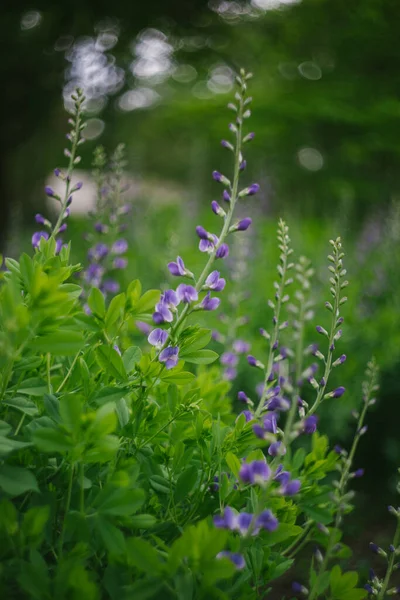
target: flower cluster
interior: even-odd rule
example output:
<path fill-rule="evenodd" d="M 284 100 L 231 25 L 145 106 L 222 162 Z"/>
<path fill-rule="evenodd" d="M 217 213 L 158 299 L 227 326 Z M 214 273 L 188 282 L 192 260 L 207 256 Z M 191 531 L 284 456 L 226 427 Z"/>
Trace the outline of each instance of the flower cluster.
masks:
<path fill-rule="evenodd" d="M 60 205 L 60 209 L 58 217 L 53 226 L 52 222 L 39 213 L 35 215 L 35 222 L 44 228 L 32 234 L 32 245 L 35 249 L 39 248 L 41 239 L 48 240 L 51 238 L 55 240 L 55 251 L 57 255 L 63 246 L 63 242 L 60 236 L 67 228 L 67 220 L 70 214 L 70 209 L 73 199 L 73 194 L 82 188 L 82 183 L 78 182 L 72 186 L 71 178 L 74 168 L 80 161 L 81 157 L 77 155 L 77 148 L 85 141 L 82 135 L 82 133 L 86 125 L 82 120 L 83 106 L 85 101 L 85 97 L 81 89 L 78 88 L 72 96 L 74 104 L 74 111 L 73 116 L 68 120 L 72 130 L 66 136 L 71 144 L 71 149 L 65 148 L 64 153 L 69 160 L 67 169 L 64 171 L 58 168 L 54 170 L 55 176 L 65 183 L 65 191 L 62 198 L 51 186 L 45 186 L 44 190 L 47 197 L 56 200 Z"/>
<path fill-rule="evenodd" d="M 214 295 L 225 288 L 226 282 L 218 270 L 211 270 L 215 261 L 229 256 L 229 247 L 226 241 L 227 237 L 234 232 L 247 230 L 251 224 L 251 219 L 247 217 L 233 223 L 234 211 L 237 201 L 246 196 L 252 196 L 258 192 L 260 186 L 254 183 L 243 189 L 239 190 L 239 177 L 246 164 L 242 152 L 242 145 L 254 139 L 254 132 L 243 136 L 243 123 L 251 114 L 248 106 L 252 100 L 247 95 L 247 82 L 251 75 L 242 71 L 237 80 L 239 89 L 235 96 L 237 103 L 231 103 L 228 107 L 236 113 L 236 122 L 230 124 L 229 128 L 234 137 L 234 143 L 223 141 L 222 146 L 234 154 L 234 173 L 232 182 L 224 175 L 217 171 L 212 174 L 214 180 L 223 186 L 222 198 L 227 207 L 225 210 L 215 199 L 211 204 L 212 212 L 221 219 L 223 223 L 219 234 L 210 232 L 200 225 L 196 226 L 196 233 L 199 239 L 199 250 L 209 255 L 207 262 L 198 278 L 186 266 L 182 257 L 178 256 L 176 260 L 169 263 L 168 268 L 172 276 L 190 279 L 194 284 L 181 283 L 176 290 L 169 289 L 162 293 L 159 301 L 156 305 L 152 320 L 158 325 L 165 324 L 169 325 L 169 337 L 171 344 L 168 348 L 160 349 L 159 360 L 170 368 L 177 363 L 179 350 L 179 329 L 189 314 L 198 310 L 213 311 L 219 307 L 220 299 Z M 228 356 L 225 360 L 232 362 L 232 358 Z"/>
<path fill-rule="evenodd" d="M 83 274 L 83 280 L 88 288 L 95 287 L 100 288 L 105 295 L 110 295 L 118 293 L 120 286 L 117 276 L 118 272 L 126 268 L 128 264 L 126 256 L 128 249 L 128 242 L 122 235 L 127 227 L 125 216 L 130 212 L 131 206 L 123 201 L 123 193 L 126 189 L 122 181 L 125 166 L 124 153 L 124 144 L 119 144 L 111 157 L 109 166 L 107 169 L 107 158 L 103 148 L 99 147 L 95 151 L 93 164 L 94 168 L 93 174 L 96 182 L 97 192 L 96 210 L 94 214 L 92 233 L 88 233 L 85 237 L 91 244 L 88 254 L 88 266 Z"/>

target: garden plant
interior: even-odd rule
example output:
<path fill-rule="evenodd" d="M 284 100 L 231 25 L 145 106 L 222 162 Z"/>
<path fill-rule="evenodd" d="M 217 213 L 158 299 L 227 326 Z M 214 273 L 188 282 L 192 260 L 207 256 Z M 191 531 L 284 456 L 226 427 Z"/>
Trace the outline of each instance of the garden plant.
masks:
<path fill-rule="evenodd" d="M 0 290 L 0 594 L 3 599 L 93 600 L 301 598 L 335 600 L 360 600 L 369 596 L 381 600 L 399 591 L 392 579 L 400 552 L 400 508 L 388 507 L 396 526 L 393 541 L 387 550 L 370 543 L 382 564 L 368 578 L 347 566 L 351 551 L 343 539 L 352 504 L 351 480 L 363 476 L 355 455 L 360 438 L 367 434 L 368 408 L 375 403 L 379 371 L 372 357 L 360 390 L 333 386 L 331 374 L 345 362 L 347 280 L 344 253 L 340 237 L 327 243 L 327 298 L 314 298 L 312 262 L 292 249 L 287 223 L 279 220 L 277 238 L 280 255 L 275 281 L 271 281 L 270 324 L 259 323 L 264 353 L 253 357 L 246 339 L 246 322 L 242 317 L 228 319 L 224 336 L 199 325 L 197 316 L 220 310 L 225 294 L 239 284 L 223 277 L 232 241 L 238 236 L 251 236 L 252 218 L 237 218 L 237 208 L 250 197 L 246 207 L 257 202 L 258 183 L 245 183 L 247 149 L 255 135 L 248 127 L 252 99 L 248 93 L 251 76 L 242 70 L 238 75 L 228 139 L 221 146 L 232 155 L 232 174 L 227 176 L 215 170 L 212 175 L 222 200 L 210 202 L 216 224 L 213 233 L 198 224 L 196 231 L 204 268 L 195 274 L 183 256 L 164 257 L 171 281 L 169 289 L 144 291 L 138 279 L 122 288 L 120 275 L 126 267 L 125 216 L 131 208 L 123 198 L 124 147 L 118 146 L 109 162 L 103 148 L 95 152 L 94 175 L 97 186 L 97 207 L 86 238 L 90 245 L 87 264 L 70 264 L 70 244 L 65 241 L 71 203 L 78 203 L 81 184 L 72 184 L 71 178 L 84 138 L 84 94 L 76 90 L 65 168 L 54 171 L 65 187 L 63 196 L 46 186 L 45 193 L 60 204 L 55 222 L 38 213 L 39 231 L 32 236 L 33 253 L 6 259 Z M 318 429 L 318 412 L 322 403 L 338 403 L 351 390 L 356 417 L 352 447 L 340 448 Z M 260 374 L 259 395 L 243 389 L 234 399 L 230 391 L 239 357 Z M 318 344 L 307 342 L 306 329 L 314 318 L 313 305 L 326 304 L 326 321 L 312 324 Z M 213 336 L 221 344 L 221 357 L 208 347 Z"/>

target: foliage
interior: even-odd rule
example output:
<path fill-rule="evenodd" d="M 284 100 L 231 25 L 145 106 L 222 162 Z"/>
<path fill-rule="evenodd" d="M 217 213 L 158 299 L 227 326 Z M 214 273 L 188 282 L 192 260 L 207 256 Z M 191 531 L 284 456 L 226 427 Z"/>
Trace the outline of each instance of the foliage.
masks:
<path fill-rule="evenodd" d="M 132 280 L 120 294 L 100 280 L 84 293 L 74 277 L 83 267 L 70 261 L 70 247 L 58 237 L 65 229 L 71 197 L 81 186 L 70 187 L 70 174 L 80 158 L 75 154 L 81 142 L 83 97 L 79 89 L 74 97 L 68 168 L 58 173 L 66 185 L 55 226 L 39 214 L 37 221 L 48 229 L 33 235 L 34 253 L 7 260 L 0 292 L 0 515 L 1 549 L 0 591 L 7 598 L 57 599 L 244 598 L 274 597 L 275 580 L 288 572 L 300 550 L 310 542 L 317 544 L 306 585 L 294 583 L 293 592 L 334 600 L 360 600 L 372 592 L 382 600 L 389 588 L 399 536 L 398 526 L 390 556 L 378 546 L 372 548 L 389 563 L 384 578 L 374 575 L 365 589 L 358 587 L 358 574 L 337 564 L 352 553 L 341 541 L 342 520 L 352 509 L 349 482 L 363 473 L 352 468 L 358 441 L 366 433 L 365 414 L 375 400 L 377 369 L 374 360 L 369 363 L 362 391 L 361 409 L 351 451 L 331 447 L 327 436 L 317 431 L 319 406 L 339 402 L 346 388 L 332 384 L 332 373 L 347 360 L 340 352 L 347 283 L 341 238 L 332 239 L 328 258 L 330 300 L 324 303 L 330 317 L 315 327 L 324 343 L 309 350 L 303 332 L 313 318 L 311 284 L 313 273 L 307 258 L 296 258 L 285 221 L 278 224 L 279 261 L 270 304 L 272 328 L 261 330 L 262 345 L 247 356 L 247 368 L 262 374 L 259 398 L 240 390 L 239 399 L 246 407 L 238 416 L 233 409 L 230 385 L 216 361 L 218 354 L 208 347 L 213 333 L 197 319 L 218 309 L 226 281 L 213 266 L 229 256 L 231 240 L 251 227 L 251 218 L 236 219 L 236 205 L 259 191 L 256 182 L 242 188 L 241 177 L 247 164 L 242 152 L 255 134 L 243 131 L 250 116 L 249 75 L 242 70 L 237 78 L 237 91 L 230 109 L 236 114 L 230 128 L 233 141 L 221 143 L 233 156 L 233 178 L 214 170 L 213 179 L 223 187 L 224 208 L 214 200 L 211 210 L 222 225 L 217 235 L 198 225 L 199 249 L 207 257 L 197 277 L 179 257 L 167 265 L 171 275 L 190 280 L 174 289 L 144 291 L 139 280 Z M 104 235 L 104 257 L 126 251 L 114 228 L 99 228 Z M 147 325 L 149 345 L 132 341 Z M 320 378 L 309 351 L 324 366 Z M 100 220 L 116 213 L 103 211 Z M 399 510 L 390 509 L 399 521 Z"/>

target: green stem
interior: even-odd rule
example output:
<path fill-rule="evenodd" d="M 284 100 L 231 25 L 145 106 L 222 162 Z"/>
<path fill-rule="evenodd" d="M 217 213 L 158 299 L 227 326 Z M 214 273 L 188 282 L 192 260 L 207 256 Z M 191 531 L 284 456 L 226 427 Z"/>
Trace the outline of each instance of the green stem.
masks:
<path fill-rule="evenodd" d="M 65 179 L 65 192 L 63 201 L 61 203 L 61 209 L 56 223 L 50 235 L 50 239 L 54 239 L 63 220 L 67 206 L 68 199 L 70 195 L 71 175 L 73 171 L 76 156 L 76 152 L 80 138 L 80 128 L 81 124 L 80 111 L 80 106 L 76 109 L 75 126 L 73 131 L 72 144 L 69 162 Z"/>
<path fill-rule="evenodd" d="M 59 541 L 59 551 L 58 553 L 60 557 L 62 557 L 64 540 L 66 518 L 67 518 L 70 507 L 72 491 L 73 480 L 74 470 L 75 465 L 71 465 L 69 480 L 68 485 L 67 496 L 65 508 L 65 512 L 63 520 L 62 528 Z"/>
<path fill-rule="evenodd" d="M 79 356 L 80 355 L 80 351 L 79 351 L 74 358 L 74 359 L 64 379 L 56 391 L 56 393 L 59 393 L 64 386 L 68 380 Z"/>
<path fill-rule="evenodd" d="M 374 384 L 374 377 L 372 376 L 364 401 L 364 405 L 359 417 L 357 425 L 357 429 L 349 455 L 346 459 L 338 486 L 336 492 L 336 497 L 338 505 L 334 525 L 330 532 L 325 555 L 313 587 L 310 592 L 309 596 L 309 600 L 314 600 L 317 596 L 320 583 L 325 572 L 332 554 L 333 549 L 335 545 L 336 532 L 340 525 L 345 508 L 342 504 L 342 499 L 344 495 L 349 478 L 349 474 L 361 435 L 360 432 L 364 422 Z"/>
<path fill-rule="evenodd" d="M 241 97 L 238 115 L 237 138 L 235 150 L 234 169 L 234 176 L 231 191 L 231 198 L 228 211 L 224 220 L 224 224 L 220 233 L 218 242 L 211 252 L 207 262 L 202 271 L 196 283 L 195 288 L 199 293 L 205 281 L 216 258 L 216 254 L 218 249 L 224 242 L 229 230 L 234 212 L 235 206 L 238 200 L 238 189 L 240 173 L 240 162 L 242 138 L 242 118 L 245 98 Z M 189 310 L 189 304 L 187 304 L 182 311 L 171 331 L 171 339 L 179 330 L 179 328 L 185 319 Z"/>
<path fill-rule="evenodd" d="M 85 513 L 85 506 L 84 485 L 84 466 L 85 466 L 83 461 L 81 461 L 79 467 L 80 490 L 80 511 L 83 516 Z"/>
<path fill-rule="evenodd" d="M 377 600 L 383 600 L 388 587 L 393 570 L 394 564 L 396 557 L 396 552 L 391 552 L 384 580 L 381 588 L 377 597 Z M 397 518 L 397 524 L 393 541 L 393 545 L 397 550 L 400 540 L 400 518 Z"/>
<path fill-rule="evenodd" d="M 14 436 L 17 436 L 21 428 L 26 416 L 26 414 L 24 413 L 21 418 L 15 431 Z"/>

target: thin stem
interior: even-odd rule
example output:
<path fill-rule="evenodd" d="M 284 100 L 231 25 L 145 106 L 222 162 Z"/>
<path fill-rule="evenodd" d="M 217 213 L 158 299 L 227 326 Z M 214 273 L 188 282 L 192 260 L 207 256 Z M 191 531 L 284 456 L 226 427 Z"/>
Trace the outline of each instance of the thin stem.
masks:
<path fill-rule="evenodd" d="M 80 141 L 81 121 L 81 105 L 84 99 L 83 96 L 79 96 L 77 102 L 74 123 L 74 128 L 71 133 L 72 145 L 69 158 L 69 162 L 65 179 L 65 192 L 63 201 L 61 203 L 61 209 L 56 223 L 50 235 L 50 239 L 54 239 L 57 234 L 65 215 L 65 212 L 70 194 L 71 178 L 75 163 L 76 151 Z"/>
<path fill-rule="evenodd" d="M 304 540 L 307 540 L 313 523 L 312 521 L 308 521 L 305 525 L 304 529 L 288 547 L 282 552 L 282 556 L 290 556 L 292 552 L 296 549 L 297 554 L 297 548 L 299 544 L 302 548 Z"/>
<path fill-rule="evenodd" d="M 288 259 L 291 252 L 288 244 L 290 240 L 287 236 L 287 228 L 283 221 L 280 220 L 278 232 L 278 240 L 280 235 L 282 235 L 281 260 L 282 264 L 280 268 L 280 283 L 276 295 L 277 302 L 274 314 L 274 326 L 272 335 L 270 339 L 268 359 L 265 374 L 264 389 L 255 413 L 255 418 L 258 418 L 263 410 L 269 387 L 267 383 L 272 372 L 275 353 L 278 343 L 278 338 L 279 334 L 281 309 L 283 304 L 284 292 L 287 283 Z"/>
<path fill-rule="evenodd" d="M 242 124 L 244 108 L 244 98 L 241 96 L 239 104 L 235 152 L 234 165 L 234 176 L 231 191 L 231 198 L 230 203 L 218 241 L 211 252 L 207 262 L 197 280 L 195 287 L 196 291 L 200 292 L 203 285 L 207 277 L 216 258 L 216 254 L 218 249 L 224 242 L 229 230 L 234 212 L 235 206 L 238 199 L 238 189 L 240 173 L 240 163 L 242 139 Z M 185 319 L 189 310 L 189 304 L 187 304 L 182 311 L 171 331 L 171 339 L 179 329 Z"/>
<path fill-rule="evenodd" d="M 309 595 L 309 600 L 314 600 L 317 596 L 320 583 L 326 570 L 335 545 L 336 532 L 340 525 L 346 506 L 343 500 L 350 475 L 350 471 L 358 444 L 362 434 L 361 432 L 372 394 L 374 390 L 376 371 L 374 366 L 370 372 L 370 379 L 365 388 L 365 394 L 363 399 L 364 405 L 359 417 L 356 431 L 350 452 L 344 463 L 342 473 L 337 487 L 335 496 L 338 508 L 336 513 L 334 525 L 330 532 L 325 555 L 314 584 Z"/>
<path fill-rule="evenodd" d="M 67 494 L 64 517 L 60 536 L 59 545 L 59 551 L 58 553 L 60 557 L 62 557 L 64 540 L 66 519 L 70 508 L 71 498 L 72 492 L 73 478 L 75 467 L 75 465 L 71 465 Z"/>
<path fill-rule="evenodd" d="M 47 353 L 46 360 L 46 370 L 47 376 L 48 390 L 49 394 L 52 394 L 52 388 L 50 371 L 51 365 L 51 354 L 49 353 Z"/>
<path fill-rule="evenodd" d="M 383 600 L 388 587 L 393 570 L 394 564 L 396 557 L 396 552 L 391 552 L 384 580 L 381 588 L 377 597 L 377 600 Z M 400 518 L 397 518 L 397 524 L 393 541 L 393 545 L 396 550 L 398 546 L 400 541 Z"/>
<path fill-rule="evenodd" d="M 80 511 L 83 516 L 85 513 L 85 506 L 84 485 L 84 468 L 85 466 L 83 461 L 81 461 L 79 467 L 80 490 Z"/>
<path fill-rule="evenodd" d="M 17 436 L 20 430 L 25 419 L 26 415 L 24 412 L 21 418 L 15 431 L 14 436 Z"/>
<path fill-rule="evenodd" d="M 74 359 L 64 379 L 56 391 L 56 393 L 59 393 L 64 386 L 68 380 L 79 356 L 80 355 L 80 351 L 79 351 L 74 358 Z"/>

